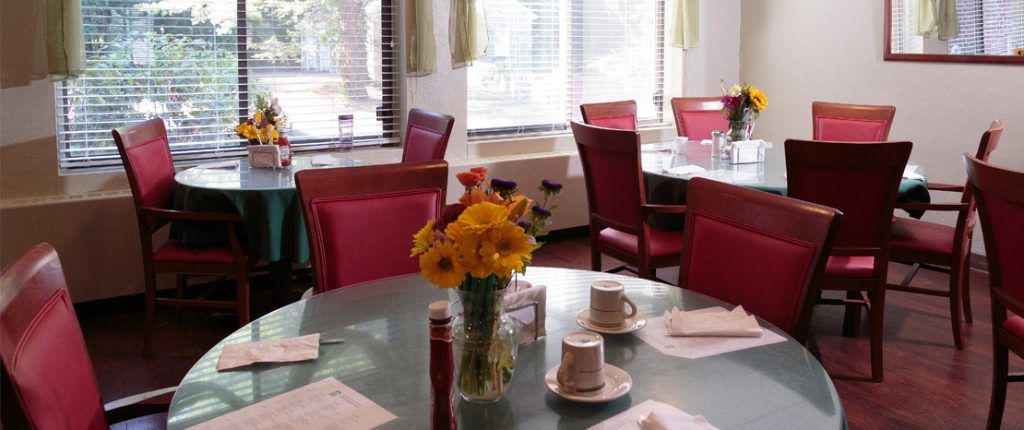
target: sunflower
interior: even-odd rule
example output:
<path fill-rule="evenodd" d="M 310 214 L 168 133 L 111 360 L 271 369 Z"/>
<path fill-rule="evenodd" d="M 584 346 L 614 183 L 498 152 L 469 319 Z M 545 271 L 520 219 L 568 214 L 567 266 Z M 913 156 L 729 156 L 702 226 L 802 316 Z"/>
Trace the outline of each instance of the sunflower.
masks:
<path fill-rule="evenodd" d="M 456 249 L 453 243 L 449 241 L 438 242 L 419 257 L 419 262 L 422 275 L 433 284 L 442 288 L 452 288 L 458 286 L 462 281 L 466 273 L 460 260 Z"/>
<path fill-rule="evenodd" d="M 525 268 L 526 263 L 531 260 L 535 242 L 532 237 L 526 234 L 522 227 L 509 223 L 489 231 L 484 237 L 478 252 L 483 263 L 490 267 L 491 271 L 501 276 L 514 272 L 522 272 Z"/>
<path fill-rule="evenodd" d="M 429 249 L 435 237 L 433 228 L 435 224 L 435 220 L 431 220 L 413 236 L 414 240 L 414 246 L 409 257 L 413 257 L 424 253 Z"/>
<path fill-rule="evenodd" d="M 768 102 L 766 95 L 761 91 L 755 87 L 751 86 L 749 88 L 749 96 L 755 108 L 759 111 L 765 110 Z"/>
<path fill-rule="evenodd" d="M 509 209 L 504 206 L 485 201 L 468 207 L 459 217 L 454 224 L 462 233 L 479 234 L 508 222 L 510 215 Z"/>

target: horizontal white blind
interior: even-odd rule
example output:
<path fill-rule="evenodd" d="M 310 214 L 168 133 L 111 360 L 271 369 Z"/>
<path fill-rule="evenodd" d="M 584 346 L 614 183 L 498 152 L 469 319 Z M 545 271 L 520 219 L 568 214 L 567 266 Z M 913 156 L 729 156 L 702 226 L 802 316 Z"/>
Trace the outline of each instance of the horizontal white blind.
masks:
<path fill-rule="evenodd" d="M 1024 0 L 957 0 L 957 10 L 960 35 L 948 41 L 948 47 L 945 53 L 963 55 L 1011 55 L 1016 47 L 1024 47 Z M 892 0 L 892 26 L 891 49 L 893 53 L 925 53 L 924 38 L 917 35 L 917 26 L 918 0 Z"/>
<path fill-rule="evenodd" d="M 82 0 L 86 53 L 86 73 L 77 79 L 57 84 L 56 101 L 61 167 L 80 167 L 120 163 L 110 132 L 114 128 L 156 116 L 165 119 L 175 159 L 204 158 L 243 154 L 243 141 L 234 134 L 233 127 L 248 115 L 257 94 L 277 96 L 290 124 L 289 135 L 297 150 L 337 145 L 337 115 L 354 114 L 357 143 L 374 144 L 397 138 L 397 87 L 393 35 L 397 11 L 390 0 Z"/>
<path fill-rule="evenodd" d="M 489 38 L 488 54 L 473 63 L 468 72 L 468 126 L 472 136 L 535 133 L 566 130 L 570 119 L 580 120 L 579 104 L 630 99 L 637 101 L 639 122 L 644 125 L 662 122 L 664 53 L 664 0 L 484 0 Z"/>

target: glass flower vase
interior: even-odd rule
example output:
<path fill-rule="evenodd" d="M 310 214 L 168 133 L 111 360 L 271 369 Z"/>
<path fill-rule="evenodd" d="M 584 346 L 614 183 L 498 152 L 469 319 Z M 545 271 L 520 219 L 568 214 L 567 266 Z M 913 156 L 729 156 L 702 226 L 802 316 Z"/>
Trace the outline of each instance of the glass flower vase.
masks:
<path fill-rule="evenodd" d="M 468 278 L 455 290 L 463 309 L 453 320 L 453 336 L 456 365 L 455 385 L 461 397 L 467 401 L 475 403 L 491 403 L 499 400 L 505 393 L 513 375 L 517 356 L 516 323 L 506 315 L 502 305 L 508 282 L 492 275 L 486 278 Z"/>
<path fill-rule="evenodd" d="M 751 109 L 744 109 L 742 115 L 732 115 L 728 118 L 729 128 L 728 135 L 730 142 L 743 141 L 751 139 L 755 123 Z"/>

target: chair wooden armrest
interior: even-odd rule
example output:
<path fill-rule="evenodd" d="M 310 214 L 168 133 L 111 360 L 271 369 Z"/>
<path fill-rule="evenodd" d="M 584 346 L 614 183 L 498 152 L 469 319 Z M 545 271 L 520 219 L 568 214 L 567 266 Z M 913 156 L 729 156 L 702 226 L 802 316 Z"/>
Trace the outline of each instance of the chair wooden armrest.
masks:
<path fill-rule="evenodd" d="M 877 258 L 881 256 L 881 249 L 876 247 L 833 247 L 829 256 L 869 256 Z"/>
<path fill-rule="evenodd" d="M 153 414 L 166 412 L 177 387 L 169 387 L 127 397 L 110 402 L 104 405 L 104 409 L 108 422 L 113 423 L 121 422 Z"/>
<path fill-rule="evenodd" d="M 226 212 L 207 212 L 183 211 L 146 207 L 142 207 L 138 209 L 141 213 L 161 219 L 178 220 L 201 221 L 241 222 L 242 218 L 239 214 Z"/>
<path fill-rule="evenodd" d="M 914 211 L 918 210 L 923 211 L 929 210 L 944 211 L 966 212 L 969 208 L 968 204 L 964 203 L 935 203 L 913 202 L 897 202 L 895 208 L 910 211 Z"/>
<path fill-rule="evenodd" d="M 929 182 L 927 185 L 928 190 L 933 191 L 942 191 L 959 192 L 961 193 L 965 190 L 963 185 L 957 185 L 941 183 L 933 183 Z"/>
<path fill-rule="evenodd" d="M 670 205 L 650 204 L 646 204 L 641 207 L 645 214 L 681 214 L 685 213 L 686 206 L 682 205 Z"/>

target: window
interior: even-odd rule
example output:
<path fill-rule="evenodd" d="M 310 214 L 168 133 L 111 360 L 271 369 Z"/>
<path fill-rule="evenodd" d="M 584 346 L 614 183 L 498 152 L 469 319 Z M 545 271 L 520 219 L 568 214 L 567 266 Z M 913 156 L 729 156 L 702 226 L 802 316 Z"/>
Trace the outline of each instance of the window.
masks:
<path fill-rule="evenodd" d="M 158 115 L 166 121 L 172 152 L 177 160 L 237 155 L 244 153 L 243 141 L 234 134 L 233 127 L 246 116 L 257 93 L 277 96 L 290 123 L 289 136 L 296 150 L 330 147 L 338 143 L 337 114 L 354 113 L 357 144 L 375 144 L 397 139 L 396 60 L 392 38 L 396 11 L 391 0 L 82 0 L 87 72 L 77 79 L 57 84 L 56 101 L 61 168 L 120 164 L 110 129 Z"/>
<path fill-rule="evenodd" d="M 638 103 L 638 121 L 642 126 L 663 123 L 664 0 L 484 0 L 489 38 L 488 54 L 475 62 L 468 70 L 468 127 L 471 136 L 526 134 L 567 130 L 569 120 L 581 120 L 578 106 L 582 103 L 632 99 Z"/>
<path fill-rule="evenodd" d="M 922 36 L 917 35 L 918 0 L 892 0 L 892 40 L 891 53 L 931 53 L 969 55 L 1010 55 L 1016 47 L 1024 47 L 1024 0 L 957 0 L 957 12 L 959 28 L 959 35 L 947 42 L 926 42 Z"/>

